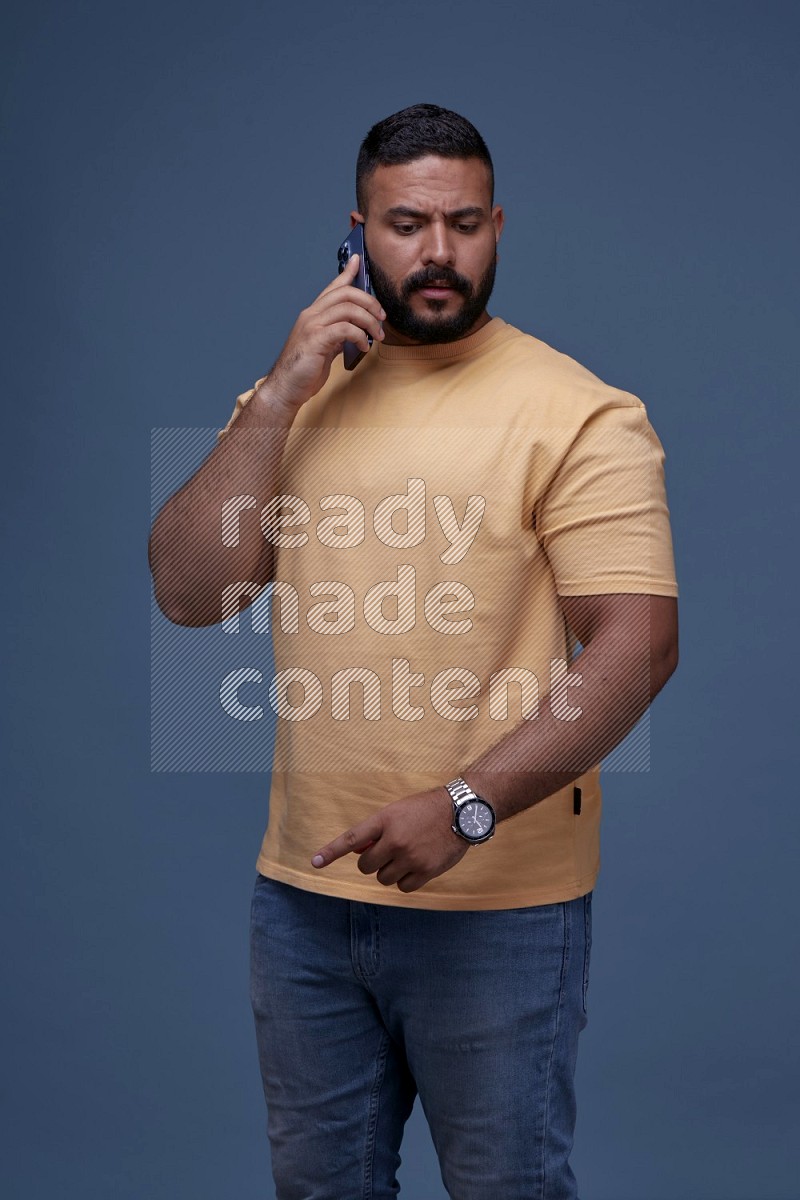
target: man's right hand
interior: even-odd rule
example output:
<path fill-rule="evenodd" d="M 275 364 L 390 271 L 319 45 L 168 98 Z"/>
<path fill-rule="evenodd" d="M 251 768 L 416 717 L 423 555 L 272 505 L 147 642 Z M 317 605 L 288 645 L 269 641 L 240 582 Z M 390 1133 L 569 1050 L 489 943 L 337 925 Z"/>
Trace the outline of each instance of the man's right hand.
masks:
<path fill-rule="evenodd" d="M 384 335 L 381 323 L 386 314 L 377 299 L 351 284 L 357 273 L 359 256 L 354 253 L 343 270 L 320 294 L 312 304 L 301 312 L 283 348 L 264 385 L 278 402 L 290 409 L 296 410 L 319 391 L 328 379 L 333 360 L 342 350 L 345 341 L 350 341 L 366 352 L 369 348 L 368 333 L 377 341 L 383 340 Z"/>
<path fill-rule="evenodd" d="M 158 605 L 168 618 L 179 625 L 201 627 L 219 623 L 222 618 L 222 598 L 234 581 L 248 580 L 263 586 L 274 577 L 273 550 L 257 522 L 243 522 L 237 550 L 223 544 L 220 535 L 220 512 L 228 498 L 253 495 L 266 499 L 278 493 L 285 441 L 300 407 L 320 390 L 329 376 L 332 362 L 347 340 L 368 351 L 367 335 L 382 341 L 381 319 L 386 315 L 376 299 L 352 285 L 359 264 L 354 254 L 343 271 L 298 318 L 275 365 L 250 399 L 238 419 L 256 435 L 263 426 L 271 436 L 226 438 L 187 483 L 167 501 L 155 519 L 148 551 Z"/>

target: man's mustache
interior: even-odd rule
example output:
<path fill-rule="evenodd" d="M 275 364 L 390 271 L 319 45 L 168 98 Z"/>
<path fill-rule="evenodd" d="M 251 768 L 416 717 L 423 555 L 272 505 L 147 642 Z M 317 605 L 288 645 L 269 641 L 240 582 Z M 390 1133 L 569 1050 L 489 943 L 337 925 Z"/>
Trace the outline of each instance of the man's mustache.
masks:
<path fill-rule="evenodd" d="M 416 276 L 408 280 L 404 286 L 404 292 L 407 296 L 413 291 L 432 286 L 446 286 L 466 295 L 470 293 L 471 287 L 469 281 L 451 272 L 440 270 Z"/>

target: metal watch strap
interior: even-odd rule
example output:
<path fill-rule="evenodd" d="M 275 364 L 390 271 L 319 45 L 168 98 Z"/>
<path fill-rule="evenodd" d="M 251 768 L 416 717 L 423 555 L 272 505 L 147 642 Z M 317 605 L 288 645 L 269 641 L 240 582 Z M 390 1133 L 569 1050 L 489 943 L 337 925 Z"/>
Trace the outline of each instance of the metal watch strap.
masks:
<path fill-rule="evenodd" d="M 476 794 L 461 777 L 458 777 L 445 785 L 454 802 L 460 807 L 467 801 L 481 799 Z"/>

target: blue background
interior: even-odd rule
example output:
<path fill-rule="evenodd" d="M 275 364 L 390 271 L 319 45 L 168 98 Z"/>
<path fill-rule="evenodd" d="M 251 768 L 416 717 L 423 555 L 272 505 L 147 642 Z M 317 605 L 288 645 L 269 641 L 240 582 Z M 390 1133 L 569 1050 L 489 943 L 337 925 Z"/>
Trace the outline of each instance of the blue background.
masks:
<path fill-rule="evenodd" d="M 358 143 L 373 122 L 412 102 L 439 102 L 471 118 L 489 142 L 507 220 L 492 311 L 579 359 L 608 382 L 641 396 L 664 445 L 681 597 L 681 667 L 652 707 L 652 771 L 608 775 L 587 1029 L 582 1038 L 575 1168 L 584 1200 L 784 1200 L 798 1196 L 797 1098 L 797 780 L 789 754 L 795 704 L 798 237 L 797 96 L 798 6 L 779 3 L 598 3 L 318 5 L 132 3 L 11 4 L 5 15 L 4 517 L 7 539 L 3 878 L 5 1152 L 4 1196 L 215 1200 L 273 1196 L 247 983 L 247 925 L 255 859 L 268 813 L 263 773 L 151 773 L 149 757 L 149 440 L 153 426 L 220 427 L 237 395 L 268 370 L 297 314 L 333 276 L 332 253 L 346 230 Z M 417 1105 L 406 1132 L 400 1181 L 411 1200 L 444 1197 L 426 1125 Z"/>

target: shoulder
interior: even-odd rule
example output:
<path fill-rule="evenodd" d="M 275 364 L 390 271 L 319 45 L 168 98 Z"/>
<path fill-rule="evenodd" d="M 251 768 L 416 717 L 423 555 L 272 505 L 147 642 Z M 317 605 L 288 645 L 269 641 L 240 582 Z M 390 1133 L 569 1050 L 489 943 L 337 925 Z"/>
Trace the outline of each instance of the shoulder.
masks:
<path fill-rule="evenodd" d="M 496 354 L 502 363 L 504 385 L 522 393 L 538 420 L 545 416 L 562 422 L 582 424 L 596 413 L 610 409 L 633 409 L 644 414 L 645 406 L 636 395 L 605 381 L 576 359 L 539 338 L 505 322 L 502 334 L 497 340 Z"/>

